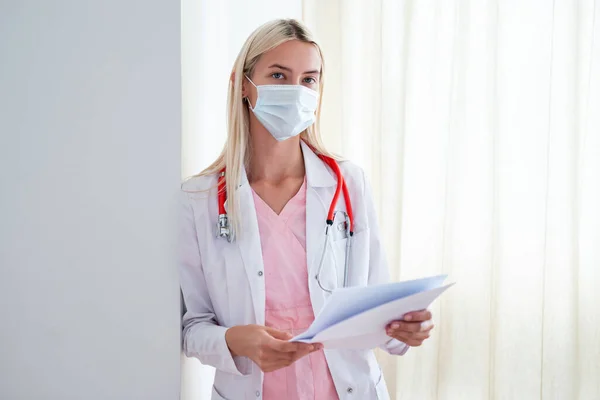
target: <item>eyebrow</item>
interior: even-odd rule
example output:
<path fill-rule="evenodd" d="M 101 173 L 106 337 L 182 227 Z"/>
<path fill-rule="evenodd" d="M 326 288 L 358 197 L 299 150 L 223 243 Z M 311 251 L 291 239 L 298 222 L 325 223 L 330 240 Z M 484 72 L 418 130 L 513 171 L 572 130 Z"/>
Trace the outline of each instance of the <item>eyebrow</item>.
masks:
<path fill-rule="evenodd" d="M 283 66 L 279 64 L 274 64 L 268 67 L 269 68 L 276 68 L 287 71 L 292 72 L 292 69 L 288 67 Z M 304 74 L 320 74 L 320 71 L 316 70 L 312 70 L 308 71 L 305 71 Z"/>

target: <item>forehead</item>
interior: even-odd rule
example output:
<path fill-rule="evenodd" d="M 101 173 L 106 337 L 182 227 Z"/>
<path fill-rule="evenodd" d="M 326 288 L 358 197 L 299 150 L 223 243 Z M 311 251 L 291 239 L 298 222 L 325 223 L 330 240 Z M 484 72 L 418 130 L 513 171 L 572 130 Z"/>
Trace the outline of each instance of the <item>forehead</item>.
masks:
<path fill-rule="evenodd" d="M 292 40 L 283 43 L 267 52 L 262 55 L 256 65 L 257 69 L 267 68 L 274 64 L 279 64 L 290 68 L 296 72 L 301 72 L 313 70 L 321 71 L 321 59 L 318 51 L 315 45 L 297 40 Z"/>

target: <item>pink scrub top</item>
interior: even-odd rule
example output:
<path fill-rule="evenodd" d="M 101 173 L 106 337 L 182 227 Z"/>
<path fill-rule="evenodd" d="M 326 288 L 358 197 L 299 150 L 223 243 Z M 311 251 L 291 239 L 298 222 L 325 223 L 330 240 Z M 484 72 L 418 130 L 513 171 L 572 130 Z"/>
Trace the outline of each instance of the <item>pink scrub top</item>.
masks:
<path fill-rule="evenodd" d="M 254 201 L 257 215 L 265 274 L 266 296 L 265 325 L 295 335 L 306 330 L 315 319 L 309 294 L 306 249 L 306 179 L 298 193 L 289 201 L 278 216 L 253 190 Z M 295 399 L 302 400 L 314 399 L 319 400 L 339 399 L 329 369 L 323 349 L 300 359 L 288 367 L 264 374 L 263 393 L 263 400 Z"/>

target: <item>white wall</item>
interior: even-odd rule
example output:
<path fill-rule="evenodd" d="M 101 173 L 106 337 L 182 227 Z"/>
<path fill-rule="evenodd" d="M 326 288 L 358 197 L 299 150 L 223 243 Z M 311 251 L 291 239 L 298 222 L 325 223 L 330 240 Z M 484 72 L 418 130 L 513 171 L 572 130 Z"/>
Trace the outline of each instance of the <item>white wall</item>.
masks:
<path fill-rule="evenodd" d="M 174 196 L 180 185 L 180 10 L 178 1 L 105 0 L 99 1 L 27 0 L 0 2 L 0 398 L 9 400 L 22 399 L 103 399 L 177 399 L 179 395 L 179 291 L 173 253 Z"/>

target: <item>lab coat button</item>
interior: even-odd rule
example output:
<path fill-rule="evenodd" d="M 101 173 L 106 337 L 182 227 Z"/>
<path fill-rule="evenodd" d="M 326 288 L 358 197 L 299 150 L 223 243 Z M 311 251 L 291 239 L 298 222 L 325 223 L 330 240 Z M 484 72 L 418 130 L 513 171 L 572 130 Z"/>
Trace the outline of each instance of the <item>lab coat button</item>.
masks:
<path fill-rule="evenodd" d="M 260 397 L 260 391 L 256 391 L 255 395 L 256 393 L 256 397 Z"/>
<path fill-rule="evenodd" d="M 262 277 L 263 275 L 263 271 L 259 271 L 258 274 L 259 277 Z"/>
<path fill-rule="evenodd" d="M 353 389 L 352 387 L 348 387 L 347 389 L 347 393 L 351 394 L 353 393 Z"/>

